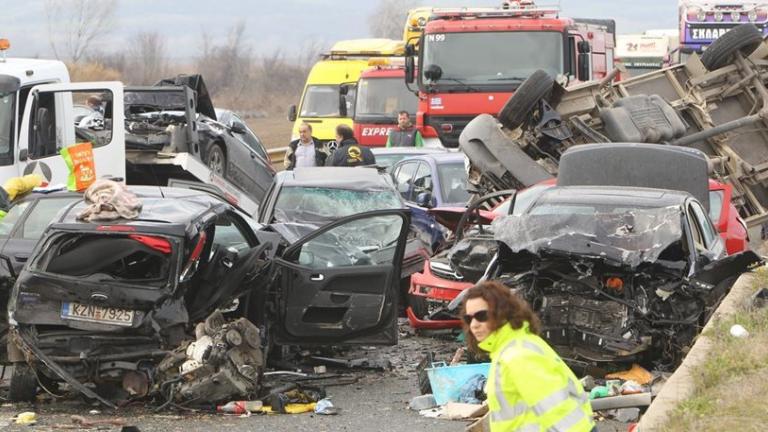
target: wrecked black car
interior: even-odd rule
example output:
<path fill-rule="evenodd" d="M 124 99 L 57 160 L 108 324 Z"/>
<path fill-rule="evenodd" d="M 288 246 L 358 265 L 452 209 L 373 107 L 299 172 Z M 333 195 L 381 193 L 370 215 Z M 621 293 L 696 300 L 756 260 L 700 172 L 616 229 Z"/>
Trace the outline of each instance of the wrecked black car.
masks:
<path fill-rule="evenodd" d="M 124 93 L 126 148 L 128 156 L 127 175 L 129 184 L 167 184 L 169 178 L 179 178 L 179 172 L 165 172 L 174 167 L 155 164 L 148 167 L 140 162 L 148 155 L 184 153 L 193 154 L 206 164 L 214 174 L 218 175 L 233 183 L 258 201 L 262 199 L 275 173 L 261 144 L 245 124 L 227 111 L 214 109 L 202 77 L 198 75 L 192 75 L 163 80 L 152 86 L 138 86 L 126 87 Z M 217 114 L 224 117 L 219 121 Z"/>
<path fill-rule="evenodd" d="M 396 315 L 397 284 L 409 219 L 406 211 L 396 210 L 369 212 L 339 219 L 299 239 L 288 241 L 268 227 L 257 225 L 232 206 L 203 192 L 171 188 L 131 187 L 144 206 L 137 219 L 118 219 L 112 222 L 81 222 L 75 218 L 87 205 L 81 200 L 65 208 L 44 234 L 14 285 L 9 303 L 10 338 L 9 357 L 14 366 L 10 390 L 12 400 L 31 400 L 39 383 L 47 387 L 63 381 L 90 398 L 114 407 L 105 394 L 121 394 L 123 400 L 148 396 L 185 403 L 229 397 L 246 397 L 257 389 L 265 358 L 274 344 L 393 344 L 397 342 Z"/>
<path fill-rule="evenodd" d="M 737 276 L 761 262 L 752 251 L 725 257 L 725 248 L 702 205 L 687 192 L 642 188 L 593 186 L 553 187 L 544 192 L 525 213 L 496 219 L 493 224 L 495 236 L 500 248 L 487 273 L 488 279 L 499 279 L 529 301 L 542 320 L 544 336 L 563 357 L 575 362 L 658 362 L 660 367 L 675 365 L 726 293 Z"/>

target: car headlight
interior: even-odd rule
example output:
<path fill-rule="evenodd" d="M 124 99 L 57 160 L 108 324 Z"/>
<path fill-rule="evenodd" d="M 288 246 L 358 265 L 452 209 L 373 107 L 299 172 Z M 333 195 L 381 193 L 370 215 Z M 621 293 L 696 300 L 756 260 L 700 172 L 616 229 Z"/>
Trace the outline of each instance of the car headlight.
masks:
<path fill-rule="evenodd" d="M 696 16 L 699 21 L 706 21 L 707 14 L 706 13 L 703 9 L 699 9 L 697 14 Z"/>
<path fill-rule="evenodd" d="M 714 13 L 714 17 L 716 21 L 722 21 L 724 17 L 723 13 L 719 11 L 718 11 Z"/>
<path fill-rule="evenodd" d="M 732 22 L 736 22 L 740 21 L 740 17 L 741 15 L 739 12 L 735 11 L 734 11 L 730 13 L 730 17 Z"/>
<path fill-rule="evenodd" d="M 748 12 L 748 18 L 750 22 L 753 22 L 757 20 L 757 12 L 754 10 L 752 10 Z"/>

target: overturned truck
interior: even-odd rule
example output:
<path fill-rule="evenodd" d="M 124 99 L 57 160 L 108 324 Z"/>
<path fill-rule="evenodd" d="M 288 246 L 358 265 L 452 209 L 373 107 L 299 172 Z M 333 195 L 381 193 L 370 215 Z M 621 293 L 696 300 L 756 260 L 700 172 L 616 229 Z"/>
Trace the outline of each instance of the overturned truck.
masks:
<path fill-rule="evenodd" d="M 615 83 L 616 70 L 604 80 L 566 88 L 543 71 L 536 71 L 519 87 L 496 118 L 484 114 L 473 119 L 461 133 L 460 146 L 470 160 L 469 185 L 479 194 L 506 189 L 521 189 L 538 183 L 557 174 L 560 157 L 567 148 L 580 144 L 613 142 L 658 143 L 699 149 L 708 155 L 712 177 L 733 186 L 732 201 L 749 226 L 761 225 L 768 220 L 768 71 L 768 44 L 763 41 L 761 32 L 753 25 L 745 24 L 734 28 L 716 41 L 702 56 L 692 55 L 685 63 Z M 625 169 L 634 169 L 630 161 Z"/>

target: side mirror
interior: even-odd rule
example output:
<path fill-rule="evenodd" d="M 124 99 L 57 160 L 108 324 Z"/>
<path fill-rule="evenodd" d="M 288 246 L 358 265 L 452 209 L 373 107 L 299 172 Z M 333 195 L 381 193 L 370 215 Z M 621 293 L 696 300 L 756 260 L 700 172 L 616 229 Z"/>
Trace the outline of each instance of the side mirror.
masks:
<path fill-rule="evenodd" d="M 405 80 L 406 84 L 412 84 L 415 80 L 415 61 L 413 56 L 409 56 L 405 58 L 405 67 L 404 72 Z"/>
<path fill-rule="evenodd" d="M 577 50 L 579 54 L 587 54 L 591 52 L 591 47 L 588 41 L 579 41 L 577 44 Z"/>
<path fill-rule="evenodd" d="M 422 192 L 417 195 L 416 204 L 420 207 L 428 208 L 432 208 L 436 205 L 434 198 L 430 192 Z"/>
<path fill-rule="evenodd" d="M 294 104 L 289 107 L 288 116 L 288 120 L 292 122 L 296 121 L 297 117 L 297 106 Z"/>
<path fill-rule="evenodd" d="M 19 157 L 18 155 L 19 161 L 24 161 L 28 160 L 29 156 L 29 152 L 27 148 L 24 148 L 19 151 Z"/>
<path fill-rule="evenodd" d="M 246 129 L 244 125 L 236 122 L 231 125 L 231 130 L 233 133 L 240 134 L 246 134 Z"/>
<path fill-rule="evenodd" d="M 347 101 L 346 94 L 349 88 L 345 87 L 341 87 L 340 89 L 339 98 L 339 111 L 340 117 L 347 117 Z M 347 91 L 342 92 L 345 88 Z"/>
<path fill-rule="evenodd" d="M 416 50 L 414 45 L 410 43 L 405 46 L 404 55 L 407 57 L 412 57 L 416 54 Z"/>
<path fill-rule="evenodd" d="M 442 68 L 438 65 L 432 64 L 427 67 L 424 73 L 424 77 L 428 79 L 433 82 L 438 81 L 442 76 Z"/>

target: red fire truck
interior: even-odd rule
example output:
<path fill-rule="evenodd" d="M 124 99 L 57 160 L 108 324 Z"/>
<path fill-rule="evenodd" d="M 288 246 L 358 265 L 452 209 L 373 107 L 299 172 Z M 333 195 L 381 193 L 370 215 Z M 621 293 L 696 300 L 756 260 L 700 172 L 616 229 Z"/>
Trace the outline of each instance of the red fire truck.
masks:
<path fill-rule="evenodd" d="M 485 113 L 496 115 L 517 87 L 531 74 L 538 69 L 546 70 L 562 84 L 566 85 L 605 77 L 613 67 L 615 40 L 615 23 L 611 20 L 576 19 L 560 17 L 556 7 L 538 7 L 531 1 L 506 1 L 500 8 L 433 9 L 418 42 L 418 56 L 414 61 L 415 41 L 409 41 L 406 58 L 405 79 L 408 84 L 418 82 L 419 104 L 415 124 L 422 132 L 427 147 L 440 143 L 446 147 L 457 147 L 459 137 L 466 124 L 478 114 Z"/>
<path fill-rule="evenodd" d="M 356 104 L 353 117 L 355 134 L 360 144 L 365 146 L 380 147 L 386 144 L 388 131 L 396 125 L 399 111 L 407 111 L 413 119 L 418 109 L 418 97 L 403 84 L 404 71 L 404 64 L 401 58 L 372 59 L 369 63 L 372 67 L 364 71 L 361 75 L 357 85 Z"/>

